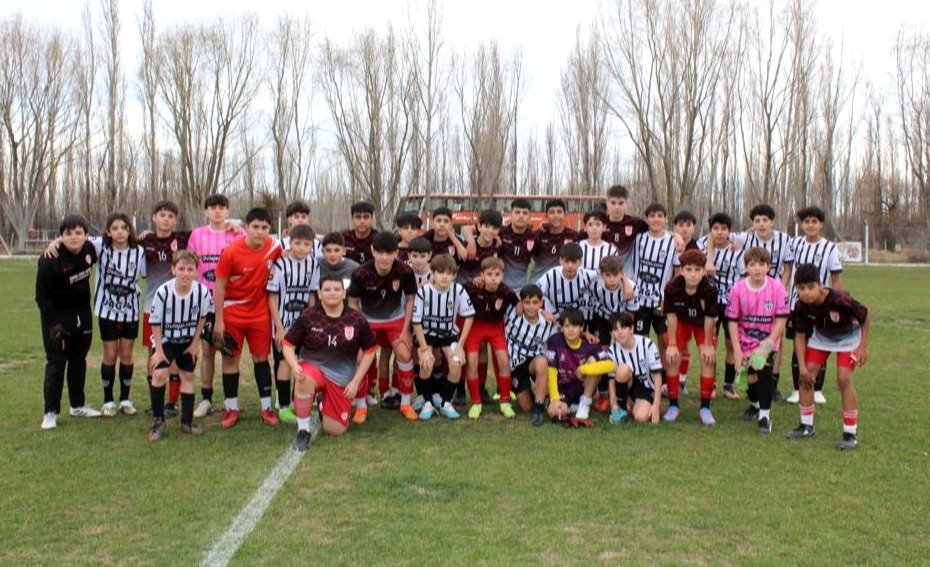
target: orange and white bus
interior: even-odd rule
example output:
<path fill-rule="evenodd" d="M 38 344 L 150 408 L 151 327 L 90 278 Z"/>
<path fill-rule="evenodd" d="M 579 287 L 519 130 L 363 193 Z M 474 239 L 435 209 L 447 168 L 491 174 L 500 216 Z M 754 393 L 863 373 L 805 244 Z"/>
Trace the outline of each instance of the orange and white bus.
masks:
<path fill-rule="evenodd" d="M 447 207 L 452 213 L 452 224 L 457 227 L 476 223 L 481 210 L 495 209 L 501 211 L 507 223 L 512 201 L 522 198 L 530 201 L 530 220 L 533 229 L 538 229 L 546 219 L 544 207 L 547 200 L 558 198 L 565 201 L 567 209 L 564 223 L 566 227 L 578 230 L 582 230 L 582 221 L 584 213 L 602 206 L 606 198 L 602 195 L 541 196 L 537 195 L 516 195 L 496 194 L 480 197 L 469 195 L 440 194 L 427 197 L 422 194 L 410 194 L 402 198 L 396 213 L 409 212 L 417 213 L 423 221 L 425 230 L 429 228 L 430 212 L 439 207 Z"/>

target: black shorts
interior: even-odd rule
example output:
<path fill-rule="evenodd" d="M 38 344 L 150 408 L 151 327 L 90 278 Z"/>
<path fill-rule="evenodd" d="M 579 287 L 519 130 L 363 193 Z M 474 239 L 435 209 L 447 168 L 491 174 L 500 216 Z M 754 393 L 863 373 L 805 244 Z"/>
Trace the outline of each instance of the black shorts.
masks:
<path fill-rule="evenodd" d="M 518 366 L 512 369 L 511 374 L 512 381 L 511 388 L 512 392 L 517 393 L 530 390 L 534 382 L 534 378 L 531 374 L 529 367 L 533 359 L 531 358 L 522 363 Z"/>
<path fill-rule="evenodd" d="M 649 336 L 651 327 L 655 331 L 657 335 L 661 335 L 667 332 L 666 317 L 655 307 L 642 307 L 635 312 L 635 333 L 644 336 Z"/>
<path fill-rule="evenodd" d="M 427 334 L 424 334 L 425 338 L 428 345 L 434 348 L 439 348 L 448 347 L 452 345 L 456 341 L 456 337 L 452 336 L 441 337 Z"/>
<path fill-rule="evenodd" d="M 611 329 L 609 321 L 597 315 L 594 315 L 588 320 L 587 327 L 588 332 L 599 338 L 601 346 L 609 346 L 611 342 Z"/>
<path fill-rule="evenodd" d="M 719 335 L 721 327 L 723 328 L 724 337 L 726 341 L 729 341 L 731 337 L 728 324 L 731 321 L 723 315 L 720 315 L 717 320 L 715 324 L 715 335 Z"/>
<path fill-rule="evenodd" d="M 106 319 L 100 318 L 99 323 L 101 340 L 106 341 L 114 341 L 120 339 L 134 340 L 138 337 L 139 331 L 139 320 L 127 322 L 118 322 Z"/>
<path fill-rule="evenodd" d="M 632 386 L 629 393 L 629 398 L 634 402 L 639 399 L 642 399 L 651 403 L 655 398 L 655 392 L 653 389 L 647 388 L 642 381 L 634 377 Z"/>
<path fill-rule="evenodd" d="M 161 363 L 156 367 L 160 369 L 169 367 L 172 363 L 177 362 L 179 370 L 190 372 L 194 370 L 196 364 L 196 360 L 183 354 L 190 346 L 192 341 L 188 341 L 183 343 L 174 343 L 170 342 L 162 344 L 162 349 L 166 358 L 166 360 Z M 150 353 L 154 354 L 155 349 L 151 347 Z"/>

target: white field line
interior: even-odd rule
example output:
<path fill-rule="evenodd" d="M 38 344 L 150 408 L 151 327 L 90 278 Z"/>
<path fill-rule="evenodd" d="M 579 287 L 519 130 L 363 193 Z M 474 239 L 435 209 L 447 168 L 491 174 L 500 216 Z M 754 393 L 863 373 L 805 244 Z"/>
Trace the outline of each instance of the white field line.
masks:
<path fill-rule="evenodd" d="M 201 567 L 226 567 L 244 540 L 256 527 L 274 497 L 294 471 L 305 453 L 295 451 L 289 447 L 272 470 L 255 492 L 246 506 L 240 511 L 224 534 L 217 540 L 201 562 Z"/>

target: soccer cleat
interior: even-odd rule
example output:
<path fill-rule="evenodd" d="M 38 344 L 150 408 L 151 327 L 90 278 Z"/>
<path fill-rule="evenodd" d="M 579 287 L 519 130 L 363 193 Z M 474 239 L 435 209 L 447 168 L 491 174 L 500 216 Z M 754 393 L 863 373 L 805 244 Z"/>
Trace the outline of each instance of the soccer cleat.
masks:
<path fill-rule="evenodd" d="M 713 426 L 717 423 L 709 407 L 704 407 L 699 410 L 699 414 L 702 424 L 708 426 Z"/>
<path fill-rule="evenodd" d="M 184 433 L 193 436 L 200 436 L 204 434 L 204 429 L 200 426 L 195 423 L 185 424 L 187 423 L 182 423 L 180 429 Z"/>
<path fill-rule="evenodd" d="M 620 408 L 616 408 L 611 411 L 609 419 L 610 423 L 614 424 L 618 424 L 625 420 L 628 414 L 626 410 Z"/>
<path fill-rule="evenodd" d="M 737 392 L 732 384 L 725 384 L 723 387 L 723 391 L 724 395 L 727 399 L 734 400 L 740 399 L 739 393 Z"/>
<path fill-rule="evenodd" d="M 772 429 L 771 421 L 768 418 L 764 417 L 758 420 L 758 433 L 760 434 L 767 435 L 771 433 Z"/>
<path fill-rule="evenodd" d="M 423 396 L 419 395 L 413 402 L 411 406 L 415 411 L 420 412 L 423 408 L 425 404 L 425 400 Z"/>
<path fill-rule="evenodd" d="M 424 421 L 430 420 L 435 414 L 435 409 L 431 402 L 427 402 L 423 404 L 423 405 L 419 413 L 419 420 Z"/>
<path fill-rule="evenodd" d="M 137 410 L 131 400 L 121 400 L 119 404 L 119 412 L 129 416 L 137 415 Z M 168 414 L 167 412 L 168 408 L 166 405 L 165 410 L 166 417 Z M 177 412 L 175 405 L 175 416 Z"/>
<path fill-rule="evenodd" d="M 491 397 L 491 401 L 498 402 L 500 401 L 500 396 L 499 392 L 495 392 Z"/>
<path fill-rule="evenodd" d="M 663 417 L 663 420 L 667 422 L 672 422 L 676 421 L 679 415 L 679 410 L 678 406 L 674 405 L 670 405 L 667 409 L 666 413 Z"/>
<path fill-rule="evenodd" d="M 468 412 L 468 418 L 474 420 L 479 419 L 482 413 L 483 404 L 472 404 L 472 405 Z"/>
<path fill-rule="evenodd" d="M 779 403 L 784 402 L 787 400 L 786 399 L 783 395 L 778 389 L 774 389 L 772 395 L 772 402 L 775 403 Z"/>
<path fill-rule="evenodd" d="M 534 426 L 538 427 L 544 425 L 545 421 L 545 409 L 543 405 L 538 403 L 535 403 L 531 412 L 531 421 Z"/>
<path fill-rule="evenodd" d="M 786 403 L 797 404 L 799 403 L 799 391 L 797 390 L 793 390 L 791 394 L 789 396 L 785 401 Z"/>
<path fill-rule="evenodd" d="M 148 441 L 152 442 L 156 442 L 160 440 L 165 435 L 166 429 L 165 424 L 163 419 L 159 419 L 154 421 L 154 422 L 147 437 Z"/>
<path fill-rule="evenodd" d="M 500 405 L 500 410 L 502 415 L 506 418 L 514 418 L 516 414 L 510 402 L 501 402 Z"/>
<path fill-rule="evenodd" d="M 400 394 L 391 394 L 383 397 L 380 404 L 383 409 L 394 411 L 392 410 L 398 410 L 400 407 Z"/>
<path fill-rule="evenodd" d="M 101 412 L 104 417 L 115 417 L 118 413 L 118 407 L 115 402 L 107 402 L 102 405 Z"/>
<path fill-rule="evenodd" d="M 370 394 L 366 396 L 366 405 L 370 406 L 374 406 L 378 404 L 378 400 L 372 395 Z"/>
<path fill-rule="evenodd" d="M 273 427 L 279 425 L 280 421 L 278 417 L 275 413 L 273 409 L 269 408 L 269 409 L 262 410 L 260 416 L 262 421 L 267 425 Z"/>
<path fill-rule="evenodd" d="M 95 409 L 90 406 L 85 405 L 77 408 L 71 407 L 68 414 L 72 417 L 94 418 L 102 416 L 101 412 Z"/>
<path fill-rule="evenodd" d="M 742 413 L 741 417 L 743 421 L 750 421 L 757 420 L 759 415 L 759 408 L 751 405 Z"/>
<path fill-rule="evenodd" d="M 401 414 L 406 420 L 411 421 L 416 421 L 419 419 L 417 414 L 410 405 L 401 405 L 399 410 Z"/>
<path fill-rule="evenodd" d="M 367 420 L 368 415 L 368 411 L 367 407 L 356 407 L 352 419 L 352 423 L 356 425 L 360 425 L 364 424 Z"/>
<path fill-rule="evenodd" d="M 297 418 L 292 406 L 286 406 L 278 410 L 278 418 L 283 422 L 289 424 L 296 424 Z"/>
<path fill-rule="evenodd" d="M 573 417 L 563 422 L 563 426 L 569 428 L 593 428 L 596 426 L 592 420 L 584 418 Z"/>
<path fill-rule="evenodd" d="M 815 391 L 814 396 L 814 400 L 815 404 L 819 404 L 820 405 L 828 403 L 822 391 Z"/>
<path fill-rule="evenodd" d="M 458 413 L 450 402 L 445 402 L 440 409 L 440 413 L 448 419 L 452 420 L 456 420 L 460 418 L 460 414 Z"/>
<path fill-rule="evenodd" d="M 604 395 L 599 395 L 595 403 L 595 408 L 597 412 L 605 413 L 609 411 L 610 407 L 610 402 L 608 396 Z"/>
<path fill-rule="evenodd" d="M 790 439 L 799 439 L 808 438 L 814 436 L 814 428 L 810 425 L 800 424 L 796 429 L 791 430 L 786 433 L 786 437 Z"/>
<path fill-rule="evenodd" d="M 432 403 L 435 409 L 436 408 L 441 408 L 444 402 L 443 403 L 442 397 L 438 394 L 433 394 L 432 399 Z"/>
<path fill-rule="evenodd" d="M 174 417 L 178 415 L 179 411 L 176 403 L 168 402 L 164 407 L 164 417 L 169 418 Z"/>
<path fill-rule="evenodd" d="M 297 452 L 305 452 L 314 439 L 309 431 L 305 430 L 298 430 L 292 446 L 293 450 Z"/>
<path fill-rule="evenodd" d="M 41 424 L 41 430 L 49 430 L 57 428 L 57 414 L 53 412 L 45 413 Z"/>
<path fill-rule="evenodd" d="M 205 417 L 213 412 L 212 402 L 209 400 L 203 399 L 197 406 L 194 410 L 193 415 L 194 417 L 201 418 Z"/>
<path fill-rule="evenodd" d="M 844 432 L 842 438 L 838 444 L 838 448 L 841 450 L 851 450 L 855 449 L 858 445 L 858 439 L 857 434 L 853 433 Z"/>
<path fill-rule="evenodd" d="M 229 429 L 235 426 L 238 422 L 240 418 L 240 412 L 237 410 L 224 410 L 222 414 L 221 421 L 221 426 L 225 429 Z"/>

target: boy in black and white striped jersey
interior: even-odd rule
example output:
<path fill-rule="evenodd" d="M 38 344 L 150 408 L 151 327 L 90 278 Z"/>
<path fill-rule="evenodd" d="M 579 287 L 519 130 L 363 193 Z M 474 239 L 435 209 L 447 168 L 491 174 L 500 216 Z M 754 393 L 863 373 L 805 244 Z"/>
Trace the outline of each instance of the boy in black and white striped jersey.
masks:
<path fill-rule="evenodd" d="M 599 264 L 600 277 L 591 282 L 588 293 L 587 337 L 590 342 L 602 345 L 606 348 L 611 342 L 611 320 L 616 313 L 628 312 L 628 306 L 635 296 L 635 290 L 633 282 L 623 274 L 620 256 L 613 255 L 602 258 Z M 608 391 L 610 376 L 605 376 L 599 384 L 595 409 L 605 413 L 609 408 Z"/>
<path fill-rule="evenodd" d="M 571 308 L 582 310 L 586 309 L 589 290 L 592 282 L 597 278 L 596 273 L 581 268 L 583 253 L 579 244 L 571 242 L 563 245 L 559 252 L 559 266 L 549 269 L 539 280 L 538 284 L 543 293 L 545 310 L 556 318 L 565 310 Z"/>
<path fill-rule="evenodd" d="M 201 344 L 200 337 L 208 314 L 213 310 L 212 295 L 209 289 L 197 281 L 198 269 L 198 258 L 195 252 L 183 250 L 175 253 L 172 262 L 172 272 L 175 277 L 159 287 L 153 298 L 149 319 L 152 330 L 150 369 L 152 375 L 151 400 L 154 422 L 147 439 L 154 442 L 161 439 L 165 432 L 164 409 L 166 383 L 172 363 L 176 364 L 181 378 L 181 431 L 191 435 L 201 435 L 204 430 L 193 422 L 194 398 L 194 371 Z"/>
<path fill-rule="evenodd" d="M 618 249 L 611 243 L 601 240 L 608 219 L 607 214 L 604 210 L 596 209 L 585 214 L 583 218 L 587 238 L 579 242 L 583 255 L 582 267 L 587 270 L 598 271 L 602 259 L 608 256 L 615 256 L 619 254 Z"/>
<path fill-rule="evenodd" d="M 519 294 L 522 313 L 517 313 L 517 308 L 511 308 L 506 314 L 505 331 L 512 372 L 512 391 L 515 392 L 518 404 L 523 412 L 531 411 L 531 418 L 534 426 L 544 425 L 546 412 L 545 399 L 547 388 L 548 362 L 546 356 L 547 341 L 558 328 L 542 313 L 543 299 L 542 290 L 533 283 L 522 287 Z"/>
<path fill-rule="evenodd" d="M 635 312 L 636 333 L 647 337 L 651 329 L 655 331 L 660 353 L 664 353 L 667 328 L 665 319 L 660 310 L 666 284 L 678 273 L 675 267 L 679 253 L 675 236 L 666 232 L 667 214 L 665 207 L 658 203 L 652 203 L 644 210 L 649 228 L 648 232 L 637 235 L 634 245 L 632 262 L 633 268 L 629 277 L 633 278 L 636 289 L 636 296 L 630 306 L 630 310 Z"/>
<path fill-rule="evenodd" d="M 663 373 L 663 368 L 656 345 L 647 337 L 635 332 L 634 319 L 632 313 L 619 313 L 611 319 L 613 342 L 607 351 L 608 358 L 616 365 L 615 378 L 610 385 L 610 397 L 611 407 L 610 422 L 615 424 L 623 421 L 627 415 L 627 396 L 633 399 L 632 410 L 633 419 L 638 422 L 650 421 L 654 424 L 659 424 Z"/>

